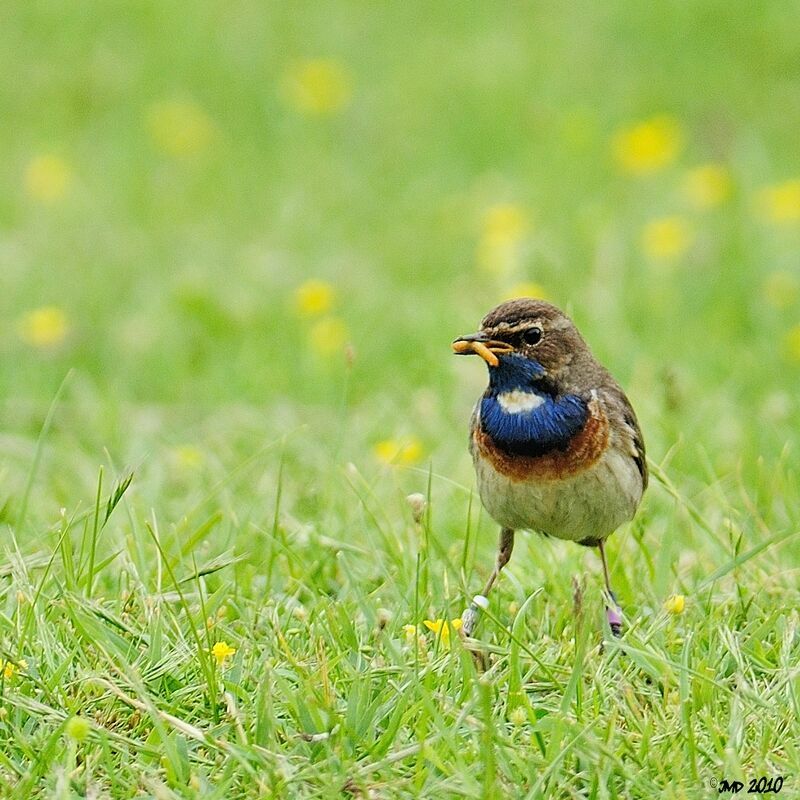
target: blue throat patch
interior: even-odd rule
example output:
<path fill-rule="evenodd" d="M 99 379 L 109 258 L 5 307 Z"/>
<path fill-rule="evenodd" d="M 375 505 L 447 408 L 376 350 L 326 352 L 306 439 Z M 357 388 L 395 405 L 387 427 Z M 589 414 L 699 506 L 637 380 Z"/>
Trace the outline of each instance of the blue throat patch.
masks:
<path fill-rule="evenodd" d="M 489 435 L 498 447 L 510 453 L 532 456 L 543 455 L 553 450 L 564 450 L 574 436 L 582 430 L 589 416 L 588 404 L 578 395 L 558 396 L 551 391 L 544 380 L 545 371 L 539 363 L 517 354 L 499 356 L 500 366 L 489 369 L 490 383 L 481 401 L 480 410 L 480 421 L 482 430 Z M 537 406 L 535 398 L 531 397 L 533 408 L 513 413 L 504 408 L 498 397 L 512 392 L 530 394 L 540 401 Z"/>

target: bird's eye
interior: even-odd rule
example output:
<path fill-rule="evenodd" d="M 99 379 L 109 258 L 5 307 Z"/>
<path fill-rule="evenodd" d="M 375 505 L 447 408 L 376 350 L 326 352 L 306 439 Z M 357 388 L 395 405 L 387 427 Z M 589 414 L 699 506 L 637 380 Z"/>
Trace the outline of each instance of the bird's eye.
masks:
<path fill-rule="evenodd" d="M 532 327 L 522 332 L 521 337 L 522 342 L 527 345 L 536 345 L 541 341 L 543 333 L 541 328 L 537 327 Z"/>

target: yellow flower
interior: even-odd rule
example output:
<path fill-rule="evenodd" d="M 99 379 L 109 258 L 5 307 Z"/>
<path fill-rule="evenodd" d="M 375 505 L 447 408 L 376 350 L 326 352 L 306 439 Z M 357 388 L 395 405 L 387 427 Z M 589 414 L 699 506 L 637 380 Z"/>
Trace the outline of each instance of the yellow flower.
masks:
<path fill-rule="evenodd" d="M 525 211 L 518 205 L 507 203 L 492 206 L 486 210 L 482 223 L 482 232 L 484 237 L 499 242 L 516 242 L 523 238 L 528 231 L 529 223 Z"/>
<path fill-rule="evenodd" d="M 720 164 L 709 163 L 693 168 L 686 173 L 683 184 L 683 192 L 690 203 L 698 209 L 708 209 L 720 205 L 730 197 L 732 186 L 731 176 L 727 168 Z"/>
<path fill-rule="evenodd" d="M 187 469 L 195 469 L 203 465 L 204 459 L 203 452 L 198 448 L 192 445 L 182 445 L 175 447 L 172 451 L 172 455 L 175 462 L 180 468 Z"/>
<path fill-rule="evenodd" d="M 416 437 L 406 437 L 402 439 L 386 439 L 375 444 L 373 451 L 376 458 L 386 464 L 394 464 L 409 465 L 421 461 L 423 450 L 421 442 Z"/>
<path fill-rule="evenodd" d="M 348 336 L 348 330 L 344 321 L 337 317 L 324 317 L 313 324 L 308 332 L 308 340 L 311 350 L 320 357 L 327 357 L 343 352 Z"/>
<path fill-rule="evenodd" d="M 800 324 L 797 324 L 786 333 L 784 341 L 787 355 L 793 361 L 800 362 Z"/>
<path fill-rule="evenodd" d="M 794 179 L 763 188 L 758 192 L 757 201 L 761 213 L 768 221 L 778 224 L 790 224 L 800 222 L 800 179 Z"/>
<path fill-rule="evenodd" d="M 632 174 L 641 175 L 657 172 L 672 163 L 680 152 L 683 138 L 678 122 L 670 116 L 660 115 L 641 122 L 631 127 L 618 131 L 613 138 L 612 147 L 615 158 L 622 169 Z"/>
<path fill-rule="evenodd" d="M 414 645 L 423 657 L 427 653 L 428 643 L 425 636 L 420 631 L 417 625 L 410 624 L 402 626 L 402 628 L 405 638 L 405 642 L 408 647 Z"/>
<path fill-rule="evenodd" d="M 692 236 L 689 226 L 683 218 L 678 216 L 672 216 L 653 220 L 646 224 L 642 232 L 641 244 L 646 256 L 656 260 L 669 260 L 677 258 L 684 254 L 691 244 Z"/>
<path fill-rule="evenodd" d="M 335 290 L 331 284 L 322 280 L 311 279 L 297 287 L 294 293 L 294 304 L 298 315 L 309 317 L 318 316 L 327 312 L 331 309 L 335 296 Z"/>
<path fill-rule="evenodd" d="M 212 656 L 214 657 L 219 667 L 223 666 L 225 661 L 236 653 L 236 649 L 229 646 L 225 641 L 219 641 L 212 646 L 211 651 Z"/>
<path fill-rule="evenodd" d="M 337 61 L 330 59 L 312 59 L 294 65 L 284 77 L 283 86 L 285 98 L 297 110 L 308 115 L 329 115 L 343 110 L 349 105 L 352 95 L 352 80 L 348 71 Z"/>
<path fill-rule="evenodd" d="M 168 155 L 176 157 L 186 157 L 198 154 L 206 150 L 214 138 L 215 130 L 213 122 L 202 107 L 191 101 L 170 100 L 154 103 L 148 108 L 146 121 L 148 130 L 155 146 Z"/>
<path fill-rule="evenodd" d="M 33 310 L 22 316 L 18 322 L 17 328 L 20 339 L 27 344 L 39 348 L 49 348 L 61 344 L 66 338 L 69 332 L 69 323 L 63 310 L 54 306 L 45 306 Z"/>
<path fill-rule="evenodd" d="M 0 660 L 0 671 L 5 679 L 8 680 L 12 679 L 18 670 L 26 670 L 28 665 L 26 660 L 21 659 L 15 663 L 15 662 L 8 660 Z"/>
<path fill-rule="evenodd" d="M 787 271 L 774 271 L 767 277 L 763 285 L 764 294 L 768 303 L 776 309 L 787 309 L 796 303 L 800 297 L 800 279 L 795 275 Z"/>
<path fill-rule="evenodd" d="M 402 627 L 402 629 L 405 635 L 406 639 L 409 643 L 414 641 L 417 636 L 417 626 L 412 624 L 407 624 Z"/>
<path fill-rule="evenodd" d="M 540 284 L 532 282 L 523 282 L 513 285 L 510 290 L 506 293 L 504 299 L 511 299 L 521 297 L 526 297 L 542 299 L 549 299 L 549 294 Z"/>
<path fill-rule="evenodd" d="M 436 620 L 424 620 L 424 625 L 430 630 L 435 633 L 441 644 L 442 649 L 446 650 L 450 650 L 450 635 L 451 629 L 457 631 L 462 627 L 462 621 L 460 618 L 454 619 L 448 623 L 446 620 L 440 618 Z"/>
<path fill-rule="evenodd" d="M 530 229 L 530 222 L 524 209 L 519 205 L 507 203 L 492 206 L 486 210 L 482 219 L 481 232 L 477 250 L 477 260 L 480 267 L 491 274 L 506 275 L 517 269 L 521 259 L 522 248 Z"/>
<path fill-rule="evenodd" d="M 684 612 L 685 604 L 685 597 L 681 594 L 672 595 L 666 602 L 665 607 L 666 611 L 675 615 L 679 615 Z"/>
<path fill-rule="evenodd" d="M 53 203 L 63 198 L 67 192 L 72 179 L 72 172 L 66 161 L 55 155 L 46 154 L 35 157 L 28 163 L 24 175 L 24 185 L 29 196 L 35 200 L 45 203 Z"/>

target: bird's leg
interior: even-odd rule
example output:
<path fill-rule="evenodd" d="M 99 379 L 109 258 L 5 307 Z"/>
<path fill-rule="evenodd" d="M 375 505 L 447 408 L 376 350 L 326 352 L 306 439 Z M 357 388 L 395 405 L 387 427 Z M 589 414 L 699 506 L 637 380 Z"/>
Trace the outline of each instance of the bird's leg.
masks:
<path fill-rule="evenodd" d="M 498 577 L 502 569 L 510 559 L 514 542 L 514 530 L 509 528 L 501 528 L 499 543 L 495 566 L 481 594 L 474 597 L 469 606 L 462 615 L 462 630 L 465 636 L 471 636 L 477 622 L 480 610 L 485 610 L 488 606 L 488 595 L 494 583 Z"/>
<path fill-rule="evenodd" d="M 604 550 L 604 542 L 600 539 L 598 546 L 602 564 L 605 582 L 605 587 L 607 596 L 606 605 L 606 611 L 607 619 L 613 635 L 620 638 L 623 622 L 621 612 L 619 605 L 610 584 L 609 573 Z"/>

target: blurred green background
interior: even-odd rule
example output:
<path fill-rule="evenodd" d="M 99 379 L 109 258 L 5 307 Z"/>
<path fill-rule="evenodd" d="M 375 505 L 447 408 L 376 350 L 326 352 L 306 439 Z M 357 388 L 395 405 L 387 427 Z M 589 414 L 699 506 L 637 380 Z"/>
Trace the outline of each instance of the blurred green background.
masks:
<path fill-rule="evenodd" d="M 431 456 L 469 480 L 463 442 L 469 408 L 484 379 L 477 366 L 450 358 L 448 343 L 470 329 L 493 304 L 516 293 L 540 293 L 570 311 L 597 353 L 630 390 L 641 415 L 651 453 L 658 461 L 674 446 L 674 466 L 703 478 L 779 458 L 798 423 L 796 388 L 800 371 L 800 25 L 796 3 L 772 2 L 745 7 L 719 2 L 653 4 L 462 4 L 94 3 L 31 2 L 6 5 L 0 26 L 0 115 L 0 303 L 2 307 L 0 374 L 8 494 L 24 481 L 29 453 L 15 436 L 35 436 L 60 382 L 74 368 L 62 401 L 71 411 L 59 426 L 75 447 L 133 465 L 152 457 L 154 443 L 214 449 L 211 434 L 196 425 L 251 414 L 238 456 L 295 426 L 311 425 L 308 441 L 343 452 L 339 460 L 426 462 Z M 61 470 L 51 481 L 73 484 L 72 470 Z"/>
<path fill-rule="evenodd" d="M 84 782 L 87 796 L 262 796 L 322 797 L 375 780 L 380 796 L 492 797 L 487 780 L 530 797 L 694 797 L 715 778 L 797 776 L 798 566 L 800 562 L 797 435 L 800 417 L 800 7 L 797 2 L 526 3 L 12 2 L 0 6 L 0 792 L 19 781 L 19 798 L 46 786 L 61 798 Z M 562 306 L 631 396 L 644 432 L 654 476 L 640 513 L 610 541 L 610 569 L 629 633 L 604 651 L 599 561 L 593 551 L 522 532 L 478 635 L 492 648 L 491 680 L 482 680 L 460 645 L 447 654 L 450 628 L 495 561 L 496 526 L 480 508 L 466 444 L 469 414 L 487 379 L 479 359 L 454 359 L 449 345 L 503 298 L 532 293 Z M 105 506 L 132 469 L 134 483 L 109 519 Z M 188 741 L 184 721 L 203 730 Z"/>

